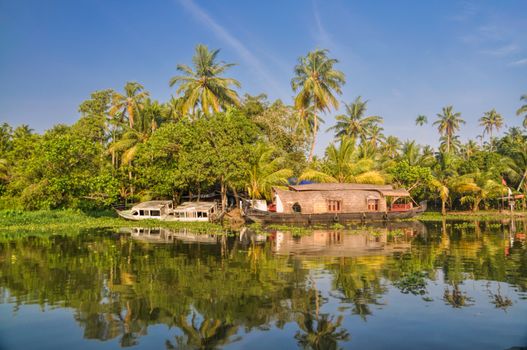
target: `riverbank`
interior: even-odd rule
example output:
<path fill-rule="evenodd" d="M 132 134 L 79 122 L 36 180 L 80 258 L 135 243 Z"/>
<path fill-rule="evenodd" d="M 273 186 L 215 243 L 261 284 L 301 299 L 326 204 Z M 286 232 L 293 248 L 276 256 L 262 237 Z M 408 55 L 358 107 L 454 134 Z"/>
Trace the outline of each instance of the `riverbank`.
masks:
<path fill-rule="evenodd" d="M 444 216 L 439 212 L 426 212 L 419 216 L 417 219 L 421 221 L 442 221 L 443 219 L 452 220 L 494 220 L 509 219 L 512 217 L 516 219 L 522 219 L 527 218 L 527 211 L 516 211 L 511 215 L 511 211 L 486 210 L 488 211 L 479 211 L 475 212 L 471 211 L 450 211 Z"/>
<path fill-rule="evenodd" d="M 65 210 L 46 210 L 34 211 L 12 210 L 0 210 L 0 236 L 5 235 L 47 234 L 51 233 L 70 234 L 85 229 L 96 229 L 130 227 L 144 227 L 148 228 L 157 227 L 176 229 L 186 228 L 196 232 L 222 234 L 229 231 L 230 224 L 223 226 L 219 224 L 204 222 L 166 222 L 154 220 L 135 221 L 131 222 L 118 217 L 114 211 L 107 210 L 90 212 L 85 212 L 78 210 L 67 209 Z M 416 218 L 410 221 L 436 222 L 445 219 L 449 220 L 470 221 L 493 221 L 511 218 L 510 212 L 489 211 L 471 212 L 448 212 L 446 216 L 442 216 L 440 212 L 427 212 Z M 312 231 L 318 227 L 286 226 L 298 234 Z M 514 218 L 521 219 L 527 219 L 527 211 L 514 212 Z M 334 229 L 342 229 L 348 227 L 339 224 L 328 227 Z M 251 228 L 258 230 L 261 226 L 253 224 Z M 267 227 L 277 229 L 276 225 Z"/>
<path fill-rule="evenodd" d="M 131 227 L 160 227 L 176 229 L 185 228 L 191 229 L 197 232 L 212 233 L 223 233 L 225 230 L 221 225 L 207 222 L 166 222 L 154 220 L 134 221 L 135 222 L 127 221 L 117 216 L 115 212 L 109 210 L 105 211 L 84 212 L 79 210 L 45 210 L 33 211 L 11 210 L 0 210 L 0 225 L 1 229 L 0 234 L 11 234 L 15 232 L 22 234 L 40 232 L 47 232 L 60 233 L 68 231 L 73 232 L 83 229 L 112 228 L 118 228 L 126 226 Z"/>

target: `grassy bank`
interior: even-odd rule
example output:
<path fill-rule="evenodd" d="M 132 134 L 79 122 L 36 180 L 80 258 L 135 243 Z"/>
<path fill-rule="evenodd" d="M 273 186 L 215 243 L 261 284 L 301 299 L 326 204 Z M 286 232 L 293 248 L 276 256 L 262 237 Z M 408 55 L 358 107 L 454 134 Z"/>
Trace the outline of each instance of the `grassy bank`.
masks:
<path fill-rule="evenodd" d="M 417 218 L 421 221 L 442 221 L 443 219 L 452 220 L 494 220 L 509 219 L 513 217 L 517 219 L 522 219 L 527 218 L 527 211 L 515 211 L 512 217 L 510 211 L 505 211 L 501 212 L 496 210 L 490 211 L 479 211 L 475 212 L 469 211 L 457 211 L 447 212 L 447 216 L 442 216 L 440 212 L 425 212 Z"/>
<path fill-rule="evenodd" d="M 192 222 L 188 223 L 176 222 L 165 222 L 154 220 L 135 221 L 135 222 L 127 221 L 117 216 L 115 212 L 110 211 L 85 212 L 77 210 L 48 210 L 32 211 L 10 210 L 0 210 L 0 235 L 7 234 L 31 234 L 40 232 L 51 233 L 58 233 L 77 232 L 82 229 L 95 229 L 129 227 L 161 227 L 177 229 L 182 228 L 186 228 L 205 233 L 220 233 L 224 232 L 224 228 L 220 225 L 206 222 Z"/>

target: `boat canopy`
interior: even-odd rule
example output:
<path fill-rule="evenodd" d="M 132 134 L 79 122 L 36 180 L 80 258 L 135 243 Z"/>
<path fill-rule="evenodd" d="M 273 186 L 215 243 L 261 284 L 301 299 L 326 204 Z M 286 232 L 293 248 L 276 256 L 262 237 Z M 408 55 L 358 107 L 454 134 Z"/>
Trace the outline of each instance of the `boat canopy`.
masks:
<path fill-rule="evenodd" d="M 183 202 L 183 203 L 175 208 L 174 211 L 179 212 L 191 212 L 198 211 L 207 212 L 215 208 L 217 203 L 213 202 Z"/>
<path fill-rule="evenodd" d="M 172 201 L 168 200 L 159 200 L 157 201 L 149 201 L 140 203 L 136 205 L 132 208 L 132 210 L 145 209 L 159 210 L 167 206 L 171 206 L 172 205 Z"/>

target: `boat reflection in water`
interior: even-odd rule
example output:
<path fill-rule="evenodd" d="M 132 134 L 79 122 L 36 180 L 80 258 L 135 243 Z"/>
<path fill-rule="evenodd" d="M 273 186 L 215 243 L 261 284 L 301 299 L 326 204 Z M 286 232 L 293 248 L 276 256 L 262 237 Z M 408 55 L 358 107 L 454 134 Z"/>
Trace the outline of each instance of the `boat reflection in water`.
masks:
<path fill-rule="evenodd" d="M 291 232 L 283 231 L 277 231 L 270 235 L 269 239 L 273 241 L 273 252 L 283 255 L 306 256 L 343 257 L 389 254 L 408 250 L 411 246 L 411 239 L 418 235 L 422 235 L 426 233 L 426 228 L 421 222 L 413 222 L 409 223 L 392 223 L 388 226 L 372 225 L 352 228 L 351 230 L 314 230 L 310 235 L 295 236 Z"/>
<path fill-rule="evenodd" d="M 220 235 L 200 233 L 187 229 L 151 228 L 136 227 L 132 228 L 122 228 L 120 232 L 129 234 L 135 240 L 153 243 L 173 243 L 177 241 L 187 243 L 224 244 L 228 241 L 232 244 L 238 244 L 242 247 L 247 247 L 251 245 L 268 245 L 273 253 L 281 255 L 341 257 L 352 256 L 362 256 L 394 253 L 409 250 L 413 237 L 426 234 L 426 228 L 421 222 L 402 222 L 385 225 L 380 224 L 376 225 L 372 224 L 353 227 L 349 229 L 317 229 L 307 234 L 297 235 L 291 231 L 279 230 L 270 230 L 264 233 L 246 228 L 242 228 L 235 236 L 227 240 L 225 235 Z"/>
<path fill-rule="evenodd" d="M 153 243 L 171 243 L 175 241 L 178 241 L 190 243 L 198 243 L 217 244 L 219 240 L 219 236 L 217 235 L 201 233 L 184 228 L 181 229 L 155 228 L 132 227 L 134 228 L 121 228 L 120 233 L 129 233 L 133 239 Z"/>

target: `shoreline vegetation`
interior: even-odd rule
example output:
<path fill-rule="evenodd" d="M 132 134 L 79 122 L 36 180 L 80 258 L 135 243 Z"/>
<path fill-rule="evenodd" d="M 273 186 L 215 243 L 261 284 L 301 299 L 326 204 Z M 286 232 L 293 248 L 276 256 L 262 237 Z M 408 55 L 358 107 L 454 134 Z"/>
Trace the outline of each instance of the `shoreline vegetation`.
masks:
<path fill-rule="evenodd" d="M 65 234 L 74 234 L 85 229 L 116 229 L 128 227 L 149 228 L 187 229 L 194 233 L 213 234 L 229 234 L 242 228 L 238 225 L 233 226 L 204 222 L 166 222 L 154 220 L 148 220 L 131 222 L 120 218 L 111 210 L 84 212 L 72 209 L 62 210 L 43 210 L 33 211 L 11 210 L 0 210 L 0 236 L 8 237 L 21 236 Z M 488 211 L 482 211 L 477 213 L 469 212 L 450 212 L 445 217 L 439 212 L 427 212 L 416 218 L 402 221 L 438 222 L 443 220 L 456 221 L 495 221 L 515 219 L 520 220 L 527 219 L 527 211 L 516 212 L 511 217 L 510 212 Z M 336 224 L 332 225 L 302 226 L 276 225 L 263 226 L 256 224 L 242 226 L 263 233 L 267 230 L 286 230 L 298 234 L 306 234 L 318 229 L 341 230 L 350 228 L 353 223 L 349 225 Z"/>
<path fill-rule="evenodd" d="M 214 193 L 218 195 L 222 210 L 239 204 L 239 198 L 272 200 L 272 188 L 305 181 L 324 183 L 392 184 L 396 188 L 406 188 L 418 203 L 425 199 L 444 215 L 451 211 L 463 211 L 467 217 L 483 209 L 508 207 L 508 200 L 516 201 L 516 210 L 527 209 L 527 95 L 520 96 L 517 113 L 520 126 L 512 126 L 499 135 L 506 121 L 497 110 L 482 111 L 479 120 L 481 134 L 463 143 L 459 133 L 465 122 L 460 112 L 448 104 L 429 122 L 437 130 L 438 147 L 417 144 L 415 140 L 403 140 L 384 133 L 382 116 L 367 113 L 369 101 L 360 97 L 342 96 L 347 77 L 338 68 L 339 63 L 328 50 L 314 50 L 299 58 L 291 73 L 291 88 L 295 98 L 290 105 L 280 100 L 269 101 L 266 95 L 242 95 L 242 83 L 228 76 L 234 65 L 220 60 L 219 51 L 197 44 L 191 65 L 177 64 L 177 75 L 167 80 L 167 88 L 174 88 L 174 94 L 168 102 L 154 100 L 139 82 L 127 82 L 121 92 L 110 89 L 95 91 L 79 107 L 79 119 L 72 125 L 59 124 L 40 134 L 25 125 L 14 127 L 4 122 L 0 127 L 0 209 L 34 210 L 75 209 L 90 212 L 155 199 L 170 199 L 176 203 Z M 334 113 L 335 124 L 326 127 L 335 134 L 322 157 L 314 153 L 321 124 Z M 427 115 L 408 116 L 417 127 L 424 127 L 429 123 Z M 71 225 L 89 225 L 92 219 L 80 218 Z M 112 225 L 114 219 L 99 217 L 95 221 Z M 53 223 L 39 218 L 49 226 Z"/>

